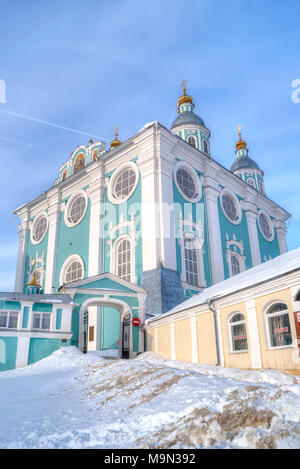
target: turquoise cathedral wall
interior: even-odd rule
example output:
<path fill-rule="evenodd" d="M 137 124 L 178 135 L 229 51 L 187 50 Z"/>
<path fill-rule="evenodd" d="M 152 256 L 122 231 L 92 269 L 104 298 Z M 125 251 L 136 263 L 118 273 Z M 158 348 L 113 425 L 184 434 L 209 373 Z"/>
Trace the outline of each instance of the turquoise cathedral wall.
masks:
<path fill-rule="evenodd" d="M 56 276 L 55 277 L 55 287 L 57 292 L 60 285 L 60 275 L 62 267 L 67 258 L 75 254 L 79 255 L 82 259 L 84 263 L 84 277 L 87 277 L 89 248 L 89 244 L 90 214 L 90 201 L 88 197 L 88 203 L 85 215 L 81 222 L 75 226 L 71 227 L 67 226 L 64 219 L 64 213 L 61 214 L 61 217 L 58 234 L 57 251 Z M 70 197 L 63 199 L 66 204 Z M 87 190 L 86 186 L 83 190 Z"/>
<path fill-rule="evenodd" d="M 26 249 L 25 269 L 24 274 L 24 281 L 23 292 L 27 291 L 26 290 L 26 285 L 32 278 L 28 275 L 29 269 L 29 265 L 30 257 L 35 258 L 37 252 L 39 257 L 41 257 L 44 251 L 44 268 L 46 271 L 47 257 L 48 242 L 49 224 L 48 228 L 44 238 L 43 238 L 41 242 L 35 245 L 31 241 L 30 232 L 29 234 Z M 42 284 L 42 289 L 44 289 L 45 283 L 45 274 Z M 36 268 L 40 267 L 40 263 L 37 263 Z M 31 222 L 35 219 L 31 218 Z M 47 213 L 47 210 L 44 211 Z"/>

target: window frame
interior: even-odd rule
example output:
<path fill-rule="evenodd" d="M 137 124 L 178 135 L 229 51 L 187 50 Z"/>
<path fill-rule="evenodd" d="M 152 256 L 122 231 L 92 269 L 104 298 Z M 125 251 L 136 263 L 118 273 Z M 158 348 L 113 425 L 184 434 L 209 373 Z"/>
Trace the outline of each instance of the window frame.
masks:
<path fill-rule="evenodd" d="M 60 286 L 65 285 L 69 285 L 69 284 L 77 282 L 83 279 L 85 274 L 85 269 L 83 260 L 79 255 L 75 254 L 70 256 L 65 260 L 65 261 L 61 269 L 60 274 Z M 71 264 L 71 263 L 76 261 L 81 264 L 82 270 L 82 275 L 80 279 L 76 280 L 72 280 L 72 281 L 67 283 L 65 280 L 66 280 L 66 273 L 68 268 Z"/>
<path fill-rule="evenodd" d="M 240 311 L 233 311 L 235 312 L 231 312 L 227 318 L 228 341 L 230 355 L 231 354 L 236 354 L 249 353 L 248 331 L 247 326 L 246 314 L 245 314 Z M 245 332 L 247 344 L 247 349 L 238 350 L 234 350 L 233 343 L 233 327 L 236 325 L 242 325 L 240 324 L 244 324 L 245 328 Z M 244 319 L 240 321 L 237 321 L 233 323 L 231 322 L 235 315 L 236 315 L 238 314 L 242 315 Z"/>
<path fill-rule="evenodd" d="M 197 140 L 195 135 L 188 135 L 187 138 L 187 143 L 192 146 L 192 147 L 197 149 Z M 192 139 L 193 143 L 190 143 L 189 139 Z"/>
<path fill-rule="evenodd" d="M 201 178 L 197 173 L 195 169 L 189 164 L 184 161 L 181 160 L 176 163 L 173 174 L 173 178 L 175 183 L 175 185 L 181 196 L 186 200 L 192 203 L 196 203 L 199 202 L 202 197 L 202 189 Z M 178 183 L 177 178 L 177 172 L 181 169 L 185 169 L 192 178 L 195 186 L 196 196 L 193 198 L 188 197 L 182 190 Z"/>
<path fill-rule="evenodd" d="M 15 310 L 9 310 L 1 309 L 0 312 L 0 316 L 6 316 L 6 325 L 4 326 L 0 326 L 0 329 L 13 330 L 18 330 L 19 328 L 20 312 Z M 17 318 L 17 326 L 15 327 L 9 327 L 10 317 L 12 316 L 16 316 Z"/>
<path fill-rule="evenodd" d="M 41 211 L 33 219 L 30 231 L 30 238 L 31 242 L 33 245 L 37 245 L 41 243 L 45 237 L 47 233 L 49 224 L 48 215 L 46 211 Z M 35 239 L 34 236 L 35 229 L 38 222 L 42 217 L 45 217 L 47 222 L 45 231 L 42 237 L 38 240 Z"/>
<path fill-rule="evenodd" d="M 203 139 L 202 142 L 202 151 L 207 155 L 209 155 L 209 145 L 207 139 Z M 205 150 L 205 146 L 206 144 L 206 148 Z M 207 148 L 207 152 L 206 150 Z"/>
<path fill-rule="evenodd" d="M 51 312 L 43 312 L 33 311 L 32 314 L 32 325 L 31 329 L 33 330 L 40 331 L 51 331 L 52 329 L 52 316 Z M 43 320 L 45 316 L 48 316 L 49 318 L 49 328 L 42 328 Z M 34 322 L 35 316 L 39 316 L 39 327 L 34 327 Z"/>
<path fill-rule="evenodd" d="M 112 247 L 111 264 L 111 272 L 123 281 L 132 283 L 136 283 L 137 281 L 135 274 L 135 244 L 133 239 L 128 235 L 123 235 L 117 238 L 116 238 L 114 242 Z M 129 241 L 130 247 L 130 280 L 126 280 L 125 278 L 119 277 L 118 272 L 118 251 L 119 245 L 125 240 Z"/>
<path fill-rule="evenodd" d="M 230 223 L 234 225 L 238 225 L 241 223 L 242 219 L 242 211 L 241 207 L 240 202 L 235 194 L 230 190 L 226 188 L 224 188 L 221 192 L 219 197 L 220 201 L 220 205 L 223 213 L 226 218 Z M 223 204 L 223 198 L 225 195 L 229 196 L 232 200 L 234 204 L 236 212 L 237 219 L 236 220 L 232 220 L 226 212 L 226 211 Z"/>
<path fill-rule="evenodd" d="M 84 218 L 86 214 L 88 206 L 88 197 L 85 191 L 83 190 L 79 190 L 74 193 L 69 199 L 66 204 L 64 212 L 64 221 L 66 225 L 67 226 L 71 228 L 76 226 L 81 223 L 81 222 Z M 77 198 L 81 196 L 85 199 L 85 207 L 83 212 L 81 216 L 76 222 L 72 222 L 69 218 L 69 213 L 73 203 L 76 199 Z"/>
<path fill-rule="evenodd" d="M 264 210 L 259 210 L 259 212 L 257 215 L 257 221 L 260 232 L 266 241 L 271 242 L 274 240 L 275 236 L 275 232 L 273 223 L 270 217 L 266 211 Z M 271 235 L 269 239 L 264 233 L 261 226 L 260 221 L 260 215 L 264 215 L 265 216 L 268 223 L 269 227 L 271 230 Z"/>
<path fill-rule="evenodd" d="M 139 180 L 139 171 L 137 166 L 134 162 L 130 161 L 122 164 L 115 170 L 110 179 L 108 185 L 108 190 L 107 192 L 108 198 L 111 203 L 119 205 L 127 201 L 134 193 L 138 184 Z M 119 176 L 120 176 L 121 172 L 125 170 L 128 168 L 134 171 L 135 175 L 135 181 L 133 186 L 130 191 L 124 198 L 120 199 L 116 198 L 114 194 L 115 194 L 115 189 L 114 191 L 116 181 Z"/>
<path fill-rule="evenodd" d="M 278 299 L 274 300 L 266 305 L 263 310 L 263 318 L 264 326 L 266 341 L 267 350 L 278 350 L 286 348 L 293 348 L 293 343 L 292 326 L 291 328 L 292 323 L 286 301 Z M 280 316 L 284 315 L 288 315 L 290 333 L 291 337 L 291 343 L 286 345 L 273 346 L 271 336 L 270 324 L 268 319 L 271 317 Z M 279 311 L 274 313 L 268 314 L 268 312 L 275 304 L 283 304 L 286 306 L 286 310 Z"/>
<path fill-rule="evenodd" d="M 199 258 L 197 250 L 196 241 L 195 237 L 193 236 L 186 236 L 188 235 L 184 236 L 183 245 L 183 252 L 185 279 L 185 281 L 189 286 L 199 288 L 200 286 L 200 281 L 199 262 Z M 195 260 L 190 261 L 196 266 L 196 272 L 197 273 L 188 271 L 191 276 L 195 276 L 196 278 L 197 283 L 195 284 L 190 282 L 188 278 L 187 262 L 186 253 L 187 250 L 193 250 L 195 254 Z M 193 245 L 192 249 L 186 248 L 186 242 L 191 242 Z"/>

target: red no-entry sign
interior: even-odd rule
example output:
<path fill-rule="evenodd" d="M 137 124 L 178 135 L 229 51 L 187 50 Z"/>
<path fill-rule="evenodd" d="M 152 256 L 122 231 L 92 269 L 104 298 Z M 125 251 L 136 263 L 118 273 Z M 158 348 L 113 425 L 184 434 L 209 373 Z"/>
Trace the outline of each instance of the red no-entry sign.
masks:
<path fill-rule="evenodd" d="M 136 317 L 137 318 L 133 318 L 132 320 L 132 324 L 135 326 L 139 326 L 140 324 L 140 319 Z"/>

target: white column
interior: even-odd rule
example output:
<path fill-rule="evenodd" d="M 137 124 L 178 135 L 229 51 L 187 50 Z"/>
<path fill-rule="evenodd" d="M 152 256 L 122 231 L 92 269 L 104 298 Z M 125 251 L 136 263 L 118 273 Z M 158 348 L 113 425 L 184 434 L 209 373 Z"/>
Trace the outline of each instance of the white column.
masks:
<path fill-rule="evenodd" d="M 257 230 L 257 213 L 255 209 L 249 209 L 245 211 L 247 220 L 248 232 L 249 236 L 250 246 L 252 260 L 252 264 L 253 266 L 257 265 L 261 263 L 261 259 L 259 243 L 258 235 Z"/>
<path fill-rule="evenodd" d="M 87 190 L 87 193 L 90 199 L 90 217 L 89 240 L 89 249 L 88 272 L 89 277 L 96 275 L 100 273 L 100 264 L 99 260 L 100 246 L 100 189 L 99 183 L 94 185 Z"/>
<path fill-rule="evenodd" d="M 223 342 L 222 330 L 221 317 L 220 309 L 218 309 L 216 310 L 217 314 L 217 318 L 216 316 L 217 321 L 218 335 L 218 340 L 220 359 L 220 365 L 224 367 L 225 363 L 224 355 Z"/>
<path fill-rule="evenodd" d="M 149 271 L 157 268 L 159 264 L 160 254 L 159 224 L 160 224 L 158 209 L 158 190 L 157 186 L 158 180 L 157 171 L 153 151 L 153 144 L 152 147 L 146 147 L 137 161 L 141 176 L 141 185 L 142 213 L 141 230 L 143 253 L 143 271 Z"/>
<path fill-rule="evenodd" d="M 48 242 L 46 263 L 45 282 L 45 293 L 52 294 L 55 290 L 55 282 L 56 280 L 55 275 L 57 256 L 57 249 L 58 235 L 61 217 L 61 191 L 56 188 L 54 193 L 50 195 L 48 201 L 49 205 L 48 212 Z"/>
<path fill-rule="evenodd" d="M 24 367 L 28 364 L 28 360 L 30 341 L 30 337 L 28 333 L 25 335 L 19 333 L 18 336 L 17 356 L 16 357 L 16 368 Z"/>
<path fill-rule="evenodd" d="M 27 245 L 29 234 L 29 222 L 24 220 L 18 227 L 18 236 L 19 240 L 18 253 L 17 265 L 15 281 L 15 292 L 23 292 L 24 284 L 25 267 L 26 261 L 26 253 Z"/>
<path fill-rule="evenodd" d="M 220 192 L 217 188 L 206 186 L 205 189 L 205 199 L 207 208 L 208 230 L 209 243 L 211 264 L 212 274 L 212 280 L 213 284 L 224 280 L 224 264 L 222 247 L 220 230 L 220 226 L 218 204 L 218 199 Z"/>
<path fill-rule="evenodd" d="M 173 180 L 173 170 L 176 162 L 172 152 L 171 145 L 174 145 L 173 139 L 169 141 L 169 136 L 165 135 L 160 129 L 159 138 L 159 189 L 158 187 L 159 199 L 160 225 L 160 234 L 161 256 L 164 262 L 165 267 L 177 271 L 176 246 L 175 220 L 174 207 Z"/>
<path fill-rule="evenodd" d="M 198 363 L 198 351 L 197 334 L 197 330 L 196 317 L 194 316 L 190 318 L 190 325 L 191 335 L 192 355 L 192 362 L 194 363 Z"/>
<path fill-rule="evenodd" d="M 275 227 L 278 239 L 280 254 L 287 252 L 286 233 L 287 232 L 285 223 L 283 221 L 277 220 L 275 222 Z"/>
<path fill-rule="evenodd" d="M 260 342 L 259 335 L 257 320 L 257 314 L 255 304 L 255 300 L 247 300 L 246 303 L 247 319 L 248 325 L 249 341 L 251 357 L 251 363 L 253 369 L 258 369 L 262 368 L 262 362 Z"/>

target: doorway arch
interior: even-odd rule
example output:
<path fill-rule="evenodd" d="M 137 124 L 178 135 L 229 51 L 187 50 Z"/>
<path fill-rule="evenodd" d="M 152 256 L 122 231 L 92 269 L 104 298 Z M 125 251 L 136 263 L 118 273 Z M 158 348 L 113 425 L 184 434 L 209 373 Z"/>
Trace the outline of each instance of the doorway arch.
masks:
<path fill-rule="evenodd" d="M 85 315 L 89 307 L 95 306 L 110 307 L 118 310 L 120 314 L 120 330 L 118 348 L 118 354 L 119 358 L 123 357 L 123 330 L 125 322 L 128 326 L 128 321 L 131 326 L 132 317 L 132 313 L 131 309 L 128 304 L 121 300 L 117 299 L 106 298 L 100 297 L 92 297 L 83 302 L 80 308 L 79 315 L 79 327 L 78 348 L 82 351 L 84 351 L 85 343 L 84 345 L 85 323 Z M 131 356 L 133 349 L 132 332 L 130 326 L 129 341 L 129 349 L 128 358 Z M 88 323 L 87 326 L 88 329 Z"/>

